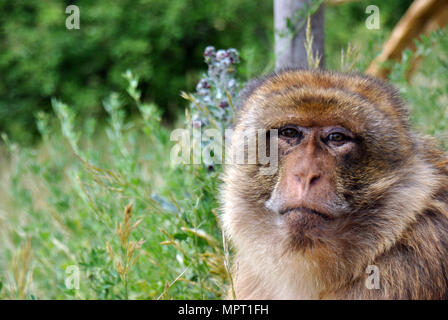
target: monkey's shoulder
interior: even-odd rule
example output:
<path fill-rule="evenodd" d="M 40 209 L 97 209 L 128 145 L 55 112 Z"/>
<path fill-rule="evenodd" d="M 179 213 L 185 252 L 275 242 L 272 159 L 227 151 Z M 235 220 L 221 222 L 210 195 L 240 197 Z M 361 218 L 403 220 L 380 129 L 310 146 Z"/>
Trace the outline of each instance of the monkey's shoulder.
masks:
<path fill-rule="evenodd" d="M 384 270 L 382 282 L 387 292 L 389 292 L 389 298 L 398 299 L 448 299 L 448 200 L 443 203 L 429 207 L 417 217 L 416 222 L 407 230 L 402 238 L 384 257 L 380 258 L 378 262 L 380 270 Z"/>

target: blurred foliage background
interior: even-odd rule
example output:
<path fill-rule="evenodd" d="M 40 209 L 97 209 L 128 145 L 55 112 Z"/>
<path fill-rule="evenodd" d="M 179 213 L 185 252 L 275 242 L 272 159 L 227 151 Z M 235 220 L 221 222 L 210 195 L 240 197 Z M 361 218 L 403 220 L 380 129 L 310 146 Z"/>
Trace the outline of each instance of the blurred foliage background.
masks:
<path fill-rule="evenodd" d="M 203 49 L 209 44 L 219 48 L 237 47 L 244 61 L 240 69 L 240 74 L 243 79 L 271 71 L 273 66 L 273 1 L 237 0 L 214 1 L 198 0 L 160 0 L 70 1 L 52 0 L 40 1 L 18 0 L 14 1 L 0 0 L 0 132 L 6 132 L 17 140 L 26 143 L 33 142 L 36 136 L 35 115 L 37 111 L 50 111 L 50 97 L 57 97 L 66 102 L 86 117 L 102 119 L 105 115 L 100 103 L 111 90 L 117 90 L 123 86 L 124 80 L 121 74 L 130 68 L 139 76 L 144 100 L 154 101 L 162 110 L 166 121 L 172 121 L 185 106 L 179 95 L 180 90 L 192 91 L 201 74 Z M 329 69 L 338 64 L 338 53 L 350 41 L 358 44 L 368 63 L 377 53 L 390 30 L 413 0 L 373 0 L 368 3 L 377 5 L 381 11 L 381 29 L 377 31 L 368 30 L 364 25 L 366 17 L 364 1 L 328 8 L 326 12 L 326 52 Z M 78 31 L 65 29 L 66 8 L 70 3 L 80 7 L 81 27 Z"/>
<path fill-rule="evenodd" d="M 183 94 L 190 102 L 181 99 L 180 91 L 194 92 L 199 79 L 207 80 L 203 51 L 206 46 L 213 45 L 218 49 L 237 48 L 242 59 L 231 75 L 240 85 L 252 77 L 271 72 L 274 66 L 272 1 L 244 0 L 207 1 L 191 0 L 42 1 L 20 0 L 10 1 L 0 0 L 0 299 L 217 299 L 225 295 L 229 280 L 227 267 L 231 252 L 222 236 L 217 217 L 219 213 L 218 195 L 221 166 L 187 165 L 172 165 L 169 160 L 173 145 L 170 136 L 174 127 L 183 127 L 194 114 L 195 94 Z M 445 30 L 419 39 L 416 43 L 416 52 L 404 51 L 401 61 L 392 64 L 389 81 L 399 88 L 411 111 L 411 120 L 418 131 L 436 136 L 444 147 L 448 148 L 448 38 Z M 326 7 L 326 62 L 329 69 L 362 72 L 380 51 L 391 30 L 413 0 L 367 0 Z M 74 3 L 80 7 L 80 30 L 67 30 L 65 7 Z M 372 4 L 380 8 L 381 26 L 380 30 L 367 30 L 365 7 Z M 421 63 L 410 82 L 406 77 L 414 57 L 421 57 Z M 79 272 L 79 287 L 74 281 L 74 272 Z"/>

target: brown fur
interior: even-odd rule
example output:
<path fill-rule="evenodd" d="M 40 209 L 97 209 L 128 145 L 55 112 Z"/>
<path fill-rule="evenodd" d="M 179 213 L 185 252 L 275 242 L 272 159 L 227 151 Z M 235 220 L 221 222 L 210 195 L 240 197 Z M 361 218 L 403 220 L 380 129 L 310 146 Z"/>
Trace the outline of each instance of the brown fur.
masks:
<path fill-rule="evenodd" d="M 318 234 L 314 234 L 307 245 L 296 247 L 291 240 L 291 233 L 278 223 L 276 215 L 265 207 L 265 203 L 271 196 L 282 172 L 284 160 L 279 156 L 279 172 L 271 176 L 260 175 L 260 165 L 228 165 L 225 170 L 222 192 L 222 225 L 234 248 L 233 281 L 237 299 L 446 299 L 448 295 L 448 156 L 438 149 L 430 138 L 420 136 L 412 132 L 408 125 L 407 112 L 395 90 L 381 81 L 366 76 L 318 71 L 287 70 L 254 82 L 248 86 L 243 97 L 233 139 L 233 148 L 237 147 L 244 131 L 251 129 L 268 129 L 299 121 L 310 126 L 335 123 L 350 129 L 360 137 L 359 147 L 355 155 L 337 163 L 333 175 L 335 207 L 341 208 L 341 214 Z M 368 275 L 365 270 L 368 265 L 378 266 L 380 273 L 380 289 L 368 289 L 364 283 Z"/>

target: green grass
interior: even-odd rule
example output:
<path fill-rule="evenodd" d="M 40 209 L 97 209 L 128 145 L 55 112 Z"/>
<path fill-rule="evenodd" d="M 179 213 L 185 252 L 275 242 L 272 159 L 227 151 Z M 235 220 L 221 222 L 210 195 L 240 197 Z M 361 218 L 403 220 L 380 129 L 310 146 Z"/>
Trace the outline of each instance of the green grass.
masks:
<path fill-rule="evenodd" d="M 141 111 L 142 118 L 126 119 L 119 94 L 114 94 L 104 103 L 110 119 L 107 128 L 96 130 L 94 120 L 80 121 L 69 107 L 58 101 L 52 102 L 61 124 L 62 136 L 57 122 L 48 115 L 40 113 L 37 117 L 43 143 L 35 149 L 24 149 L 4 138 L 7 146 L 7 160 L 3 160 L 0 221 L 1 226 L 0 269 L 2 287 L 1 298 L 68 299 L 72 298 L 95 299 L 219 298 L 226 273 L 213 265 L 213 259 L 221 259 L 220 233 L 213 212 L 216 208 L 217 172 L 210 173 L 200 166 L 172 167 L 169 161 L 170 143 L 168 129 L 160 126 L 157 108 L 153 105 L 142 104 L 137 93 L 134 106 Z M 129 224 L 142 220 L 121 243 L 115 227 L 124 221 L 124 208 L 131 203 L 133 208 Z M 68 266 L 78 266 L 80 271 L 80 289 L 68 290 L 64 283 L 71 273 L 65 273 Z M 134 254 L 139 260 L 124 273 L 119 265 L 125 268 L 130 241 L 140 241 L 144 241 Z M 26 247 L 29 238 L 31 246 L 28 255 L 20 255 L 20 249 Z M 14 274 L 18 264 L 23 268 L 22 274 Z M 114 254 L 107 253 L 107 242 Z"/>
<path fill-rule="evenodd" d="M 223 285 L 228 283 L 221 234 L 216 217 L 220 167 L 210 172 L 201 165 L 173 166 L 168 159 L 172 144 L 169 140 L 170 128 L 161 125 L 157 106 L 141 102 L 136 79 L 127 73 L 128 88 L 119 93 L 112 94 L 103 102 L 109 118 L 106 127 L 97 125 L 95 119 L 85 118 L 57 100 L 52 101 L 55 115 L 42 113 L 35 116 L 42 139 L 40 145 L 32 148 L 21 147 L 2 135 L 6 147 L 0 151 L 0 243 L 0 298 L 7 299 L 215 299 L 223 296 Z M 411 55 L 407 51 L 402 62 L 394 65 L 391 80 L 400 90 L 410 106 L 413 124 L 418 131 L 434 135 L 446 146 L 448 127 L 448 39 L 445 33 L 438 33 L 420 42 L 417 54 L 424 56 L 420 67 L 410 84 L 405 79 Z M 72 278 L 73 265 L 80 270 L 79 289 L 70 289 L 65 286 Z M 125 111 L 132 107 L 139 112 L 139 116 L 129 117 Z M 364 65 L 361 61 L 355 66 L 361 70 Z"/>
<path fill-rule="evenodd" d="M 442 143 L 443 147 L 448 148 L 448 49 L 447 28 L 443 31 L 436 32 L 427 37 L 424 36 L 416 42 L 417 49 L 414 54 L 409 50 L 404 51 L 401 63 L 394 64 L 390 78 L 391 82 L 398 86 L 403 97 L 407 102 L 411 112 L 411 119 L 417 131 L 435 136 Z M 417 66 L 417 73 L 414 74 L 410 81 L 406 81 L 406 75 L 410 67 L 412 58 L 420 57 L 421 61 Z"/>

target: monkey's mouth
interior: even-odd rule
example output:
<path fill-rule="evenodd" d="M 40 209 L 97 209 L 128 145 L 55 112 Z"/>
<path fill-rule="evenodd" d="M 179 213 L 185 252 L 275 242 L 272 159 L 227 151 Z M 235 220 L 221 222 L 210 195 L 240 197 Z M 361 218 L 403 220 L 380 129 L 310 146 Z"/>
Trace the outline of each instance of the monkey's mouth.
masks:
<path fill-rule="evenodd" d="M 319 211 L 306 207 L 291 207 L 293 208 L 288 208 L 281 211 L 280 215 L 284 216 L 288 216 L 290 213 L 295 212 L 300 214 L 307 215 L 316 216 L 325 220 L 328 221 L 332 220 L 333 218 L 330 214 Z"/>
<path fill-rule="evenodd" d="M 317 243 L 316 241 L 326 237 L 326 231 L 330 226 L 330 221 L 334 220 L 334 216 L 329 213 L 307 207 L 290 207 L 280 212 L 283 219 L 284 226 L 286 227 L 291 241 L 291 249 L 303 249 L 307 247 L 316 247 Z"/>

